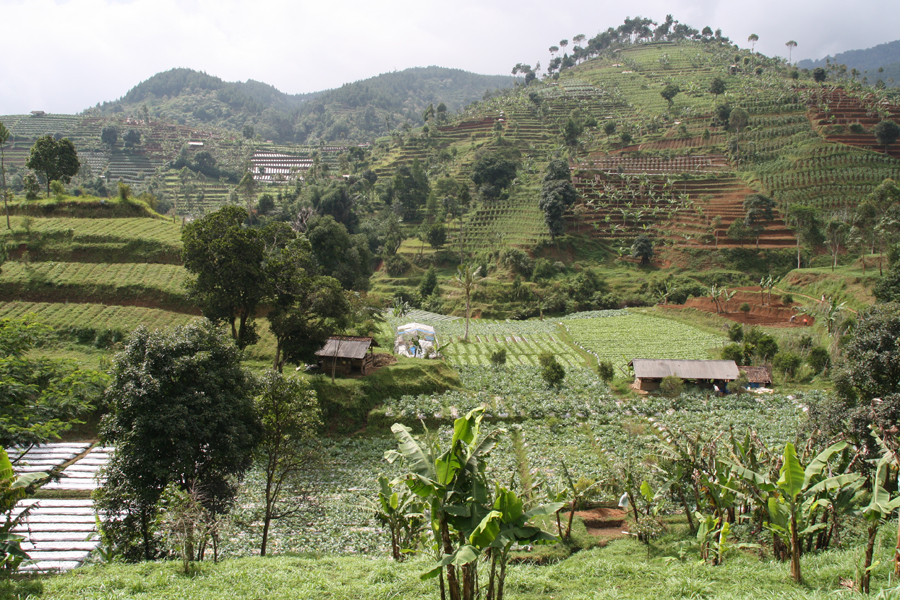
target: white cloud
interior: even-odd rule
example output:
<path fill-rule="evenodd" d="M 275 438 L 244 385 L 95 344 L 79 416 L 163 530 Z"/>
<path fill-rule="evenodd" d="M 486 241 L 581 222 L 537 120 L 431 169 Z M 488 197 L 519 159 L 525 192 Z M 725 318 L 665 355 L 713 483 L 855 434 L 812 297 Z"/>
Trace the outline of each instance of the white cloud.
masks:
<path fill-rule="evenodd" d="M 892 20 L 872 17 L 893 12 L 893 2 L 870 0 L 849 11 L 846 5 L 802 0 L 792 3 L 764 0 L 749 4 L 708 0 L 698 2 L 642 0 L 621 6 L 578 0 L 563 3 L 503 0 L 443 2 L 403 0 L 364 3 L 357 0 L 320 0 L 315 2 L 223 0 L 59 0 L 1 0 L 6 51 L 0 54 L 0 115 L 39 109 L 55 112 L 74 112 L 119 96 L 153 74 L 179 66 L 202 70 L 227 80 L 256 79 L 290 93 L 321 90 L 393 70 L 434 64 L 488 74 L 507 73 L 516 62 L 547 63 L 549 46 L 580 33 L 590 36 L 631 16 L 641 15 L 660 20 L 668 13 L 698 29 L 710 24 L 744 47 L 751 32 L 759 35 L 758 51 L 786 56 L 785 41 L 796 39 L 795 60 L 875 45 L 898 37 Z"/>

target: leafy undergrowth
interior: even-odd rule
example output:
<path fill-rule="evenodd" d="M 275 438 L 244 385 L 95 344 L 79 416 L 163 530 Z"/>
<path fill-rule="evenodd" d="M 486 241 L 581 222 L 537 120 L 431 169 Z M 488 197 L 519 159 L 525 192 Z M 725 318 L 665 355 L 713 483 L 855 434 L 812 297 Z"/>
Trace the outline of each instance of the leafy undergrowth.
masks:
<path fill-rule="evenodd" d="M 202 563 L 190 577 L 180 573 L 178 562 L 96 565 L 79 569 L 64 575 L 9 583 L 0 588 L 10 599 L 17 593 L 35 599 L 86 599 L 103 600 L 115 598 L 193 599 L 228 598 L 235 600 L 317 598 L 347 599 L 370 598 L 439 598 L 436 581 L 421 581 L 418 576 L 433 562 L 423 555 L 404 563 L 395 563 L 387 557 L 298 555 L 263 558 L 244 558 Z M 675 598 L 834 598 L 836 593 L 849 592 L 841 583 L 854 578 L 857 552 L 835 551 L 803 559 L 805 585 L 796 585 L 790 582 L 787 565 L 745 554 L 731 556 L 725 565 L 715 567 L 699 564 L 691 558 L 682 562 L 667 545 L 652 548 L 649 561 L 645 546 L 631 539 L 614 541 L 606 547 L 580 552 L 565 560 L 545 565 L 523 563 L 509 566 L 505 597 L 524 600 L 553 598 L 557 600 Z M 873 591 L 882 590 L 882 597 L 897 597 L 900 588 L 889 588 L 886 564 L 876 569 Z M 887 558 L 886 543 L 878 549 L 879 559 Z"/>

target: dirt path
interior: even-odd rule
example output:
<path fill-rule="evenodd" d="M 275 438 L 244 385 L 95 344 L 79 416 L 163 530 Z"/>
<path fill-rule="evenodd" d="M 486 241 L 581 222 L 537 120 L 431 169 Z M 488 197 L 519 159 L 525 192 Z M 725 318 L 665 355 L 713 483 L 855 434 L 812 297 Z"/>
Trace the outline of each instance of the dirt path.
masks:
<path fill-rule="evenodd" d="M 627 537 L 628 535 L 627 526 L 625 522 L 626 515 L 623 510 L 616 508 L 601 508 L 603 507 L 580 511 L 576 511 L 574 514 L 582 519 L 590 535 L 606 539 L 613 539 Z M 565 512 L 560 515 L 564 525 L 569 516 L 570 512 Z"/>

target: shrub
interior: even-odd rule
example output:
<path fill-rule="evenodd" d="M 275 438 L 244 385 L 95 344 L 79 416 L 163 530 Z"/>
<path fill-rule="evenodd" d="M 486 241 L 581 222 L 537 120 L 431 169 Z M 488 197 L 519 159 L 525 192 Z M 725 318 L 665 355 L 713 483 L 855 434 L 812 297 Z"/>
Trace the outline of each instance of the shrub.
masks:
<path fill-rule="evenodd" d="M 728 384 L 727 388 L 730 393 L 740 394 L 745 393 L 749 384 L 749 380 L 747 374 L 743 372 L 741 372 L 738 378 Z"/>
<path fill-rule="evenodd" d="M 751 308 L 749 303 L 745 302 L 740 305 L 739 310 L 745 314 L 750 312 Z"/>
<path fill-rule="evenodd" d="M 490 356 L 490 361 L 492 365 L 499 367 L 505 365 L 507 360 L 507 353 L 506 349 L 502 348 L 493 352 Z"/>
<path fill-rule="evenodd" d="M 615 373 L 614 368 L 611 361 L 601 361 L 598 365 L 598 375 L 603 382 L 608 383 L 613 380 Z"/>
<path fill-rule="evenodd" d="M 501 262 L 514 273 L 521 275 L 525 277 L 530 277 L 534 268 L 534 264 L 530 257 L 522 250 L 517 248 L 509 248 L 504 250 L 501 256 Z"/>
<path fill-rule="evenodd" d="M 863 134 L 865 133 L 865 129 L 863 125 L 862 124 L 857 122 L 850 125 L 850 132 L 854 134 Z"/>
<path fill-rule="evenodd" d="M 821 373 L 823 371 L 827 368 L 830 361 L 830 356 L 826 348 L 821 346 L 817 346 L 810 349 L 807 358 L 807 362 L 815 374 Z"/>
<path fill-rule="evenodd" d="M 788 306 L 792 304 L 793 304 L 794 300 L 792 294 L 786 293 L 781 296 L 781 301 L 783 305 Z"/>
<path fill-rule="evenodd" d="M 659 391 L 666 396 L 673 397 L 680 395 L 684 389 L 684 382 L 680 377 L 673 375 L 663 378 L 660 384 Z"/>
<path fill-rule="evenodd" d="M 729 339 L 733 342 L 741 342 L 743 339 L 743 326 L 739 323 L 735 323 L 729 327 L 728 331 L 728 335 Z"/>
<path fill-rule="evenodd" d="M 788 350 L 781 350 L 774 355 L 772 363 L 775 369 L 782 372 L 788 380 L 792 379 L 802 363 L 801 357 L 795 353 Z"/>
<path fill-rule="evenodd" d="M 392 255 L 384 260 L 384 268 L 388 275 L 395 277 L 399 276 L 406 272 L 410 265 L 406 259 L 398 255 Z"/>
<path fill-rule="evenodd" d="M 555 356 L 545 351 L 539 357 L 539 362 L 541 369 L 541 375 L 545 382 L 551 387 L 559 387 L 565 377 L 565 371 L 563 367 L 557 360 Z"/>

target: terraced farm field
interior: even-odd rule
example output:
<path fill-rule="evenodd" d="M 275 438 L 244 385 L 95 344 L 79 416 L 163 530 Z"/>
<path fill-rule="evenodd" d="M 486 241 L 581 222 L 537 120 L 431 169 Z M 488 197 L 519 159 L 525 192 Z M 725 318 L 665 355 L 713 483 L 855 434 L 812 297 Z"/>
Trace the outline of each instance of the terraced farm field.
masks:
<path fill-rule="evenodd" d="M 165 264 L 123 263 L 119 264 L 99 263 L 70 263 L 54 262 L 34 263 L 12 262 L 4 265 L 3 276 L 0 280 L 0 300 L 65 301 L 90 301 L 111 304 L 128 304 L 142 306 L 167 305 L 177 307 L 185 304 L 184 287 L 187 273 L 182 266 Z"/>
<path fill-rule="evenodd" d="M 33 314 L 42 322 L 54 328 L 77 326 L 97 330 L 109 329 L 129 332 L 144 324 L 151 330 L 164 327 L 183 325 L 198 317 L 193 315 L 156 309 L 132 306 L 110 306 L 101 304 L 81 303 L 50 303 L 13 301 L 0 303 L 0 318 L 20 318 L 28 314 Z"/>
<path fill-rule="evenodd" d="M 35 218 L 20 216 L 10 216 L 12 230 L 0 228 L 0 238 L 14 238 L 30 233 L 56 237 L 64 237 L 81 241 L 110 242 L 154 241 L 180 249 L 181 245 L 181 231 L 178 225 L 167 220 L 143 218 L 96 219 L 84 218 Z"/>
<path fill-rule="evenodd" d="M 721 346 L 728 338 L 710 334 L 684 324 L 644 314 L 630 312 L 607 317 L 578 318 L 577 313 L 562 321 L 575 343 L 601 360 L 609 360 L 615 365 L 622 366 L 634 358 L 675 359 L 709 359 L 711 349 Z"/>

